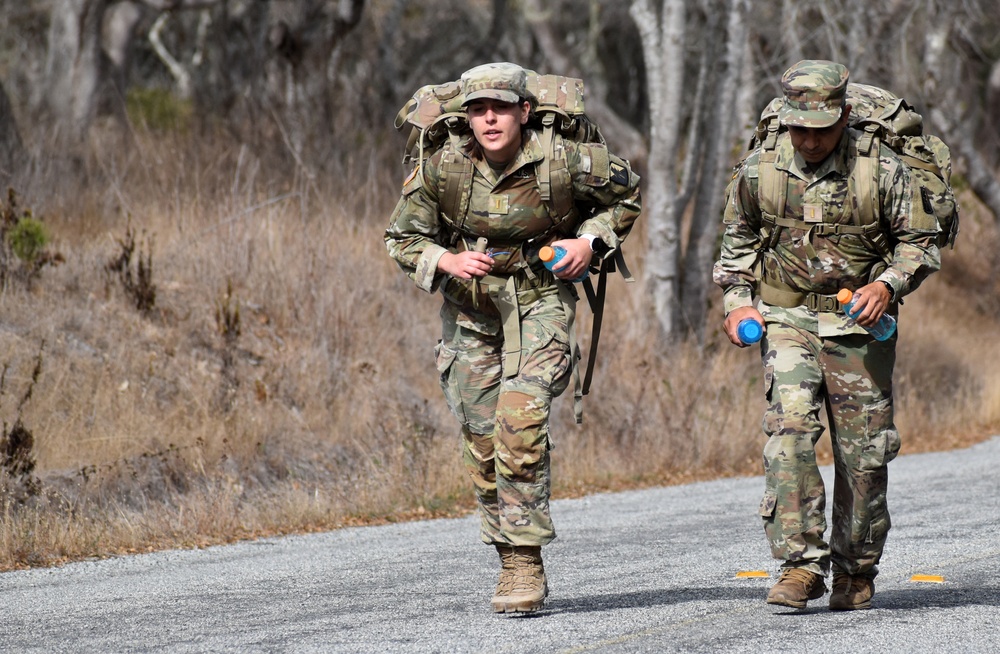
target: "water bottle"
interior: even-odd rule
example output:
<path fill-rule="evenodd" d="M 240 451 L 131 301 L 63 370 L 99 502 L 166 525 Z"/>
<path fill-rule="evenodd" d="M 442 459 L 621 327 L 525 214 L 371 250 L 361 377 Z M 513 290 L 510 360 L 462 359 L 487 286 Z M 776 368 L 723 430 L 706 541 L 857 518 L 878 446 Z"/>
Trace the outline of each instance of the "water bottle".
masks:
<path fill-rule="evenodd" d="M 895 333 L 896 327 L 896 322 L 894 318 L 887 313 L 883 313 L 879 320 L 874 326 L 864 328 L 871 333 L 878 341 L 884 341 L 888 339 Z M 837 295 L 837 300 L 839 301 L 848 317 L 855 320 L 860 311 L 852 313 L 854 306 L 854 301 L 853 292 L 848 289 L 841 289 Z"/>
<path fill-rule="evenodd" d="M 552 271 L 556 268 L 567 252 L 562 246 L 543 246 L 539 251 L 539 258 L 548 270 Z M 566 281 L 577 282 L 581 282 L 588 276 L 589 272 L 586 268 L 583 273 L 578 278 Z"/>
<path fill-rule="evenodd" d="M 738 336 L 743 343 L 749 345 L 757 342 L 762 338 L 763 332 L 763 328 L 761 324 L 752 318 L 747 318 L 740 321 L 738 325 Z"/>

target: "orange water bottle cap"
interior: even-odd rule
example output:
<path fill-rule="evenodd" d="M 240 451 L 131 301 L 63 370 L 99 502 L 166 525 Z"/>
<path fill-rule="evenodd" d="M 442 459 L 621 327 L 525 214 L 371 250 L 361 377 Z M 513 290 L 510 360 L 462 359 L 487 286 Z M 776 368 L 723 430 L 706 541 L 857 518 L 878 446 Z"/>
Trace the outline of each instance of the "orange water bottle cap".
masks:
<path fill-rule="evenodd" d="M 538 256 L 541 261 L 546 262 L 553 260 L 555 256 L 555 252 L 553 248 L 549 246 L 543 246 L 539 251 Z"/>
<path fill-rule="evenodd" d="M 853 298 L 853 292 L 849 289 L 844 288 L 839 291 L 837 295 L 837 299 L 840 304 L 846 304 L 850 303 Z"/>

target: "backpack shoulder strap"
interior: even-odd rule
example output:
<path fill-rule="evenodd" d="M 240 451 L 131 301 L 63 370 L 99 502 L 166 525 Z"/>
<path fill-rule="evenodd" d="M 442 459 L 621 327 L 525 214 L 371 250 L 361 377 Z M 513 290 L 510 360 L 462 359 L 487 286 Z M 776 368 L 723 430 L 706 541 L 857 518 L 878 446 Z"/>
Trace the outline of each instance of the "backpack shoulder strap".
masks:
<path fill-rule="evenodd" d="M 759 205 L 766 223 L 779 222 L 784 216 L 787 197 L 788 175 L 787 171 L 778 168 L 776 164 L 777 154 L 776 150 L 762 150 L 758 164 L 758 191 Z"/>
<path fill-rule="evenodd" d="M 869 123 L 864 125 L 862 133 L 857 139 L 851 154 L 853 159 L 848 182 L 848 201 L 853 201 L 857 208 L 856 223 L 862 230 L 861 236 L 866 239 L 887 265 L 891 262 L 892 256 L 888 237 L 882 224 L 881 207 L 879 188 L 881 140 L 878 134 L 880 128 L 877 123 Z"/>
<path fill-rule="evenodd" d="M 547 111 L 541 118 L 542 129 L 539 136 L 544 155 L 543 159 L 536 165 L 536 177 L 541 199 L 549 214 L 555 229 L 567 218 L 575 213 L 572 177 L 561 141 L 563 137 L 558 134 L 555 128 L 555 123 L 558 115 L 556 111 Z"/>
<path fill-rule="evenodd" d="M 455 228 L 454 239 L 464 226 L 470 202 L 473 176 L 473 162 L 461 150 L 459 136 L 454 132 L 449 135 L 449 141 L 444 147 L 441 163 L 438 193 L 438 206 L 446 221 Z"/>
<path fill-rule="evenodd" d="M 777 119 L 768 126 L 768 131 L 761 143 L 757 166 L 757 189 L 758 205 L 761 211 L 761 239 L 758 260 L 762 252 L 773 248 L 778 241 L 783 223 L 787 198 L 788 173 L 776 166 L 779 142 L 776 128 Z"/>
<path fill-rule="evenodd" d="M 878 222 L 880 213 L 878 198 L 879 157 L 880 145 L 879 140 L 874 133 L 878 127 L 874 125 L 868 125 L 856 142 L 852 155 L 851 170 L 848 180 L 849 196 L 853 196 L 856 200 L 857 214 L 857 224 L 864 226 Z"/>

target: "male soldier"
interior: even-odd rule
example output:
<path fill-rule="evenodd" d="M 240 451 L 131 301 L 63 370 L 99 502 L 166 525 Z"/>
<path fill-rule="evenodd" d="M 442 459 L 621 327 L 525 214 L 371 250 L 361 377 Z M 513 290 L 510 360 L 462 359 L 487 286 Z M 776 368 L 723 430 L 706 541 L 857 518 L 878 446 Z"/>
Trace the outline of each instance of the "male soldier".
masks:
<path fill-rule="evenodd" d="M 430 157 L 407 181 L 384 236 L 389 253 L 420 289 L 430 292 L 441 289 L 443 336 L 436 349 L 437 368 L 446 399 L 461 424 L 465 461 L 478 498 L 482 541 L 497 548 L 502 566 L 492 603 L 495 612 L 530 612 L 541 608 L 548 591 L 540 549 L 556 537 L 550 515 L 549 417 L 551 402 L 567 388 L 574 364 L 571 344 L 575 295 L 564 281 L 580 277 L 594 256 L 608 256 L 627 235 L 640 210 L 639 181 L 626 162 L 609 153 L 604 145 L 575 143 L 558 137 L 549 149 L 537 131 L 527 127 L 532 108 L 526 86 L 526 71 L 511 63 L 495 63 L 472 68 L 461 77 L 470 131 Z M 542 161 L 551 172 L 552 195 L 572 196 L 565 215 L 555 215 L 539 194 Z M 543 245 L 559 245 L 568 252 L 554 276 L 539 262 L 538 251 Z M 464 211 L 456 197 L 468 199 Z"/>
<path fill-rule="evenodd" d="M 941 265 L 935 241 L 939 227 L 932 215 L 911 211 L 910 173 L 885 145 L 867 169 L 857 145 L 861 134 L 847 125 L 851 106 L 845 102 L 848 69 L 831 61 L 805 60 L 790 67 L 782 77 L 783 102 L 778 115 L 783 130 L 771 150 L 759 144 L 740 165 L 729 188 L 721 256 L 714 269 L 714 280 L 724 291 L 725 331 L 732 343 L 744 348 L 736 329 L 748 317 L 766 327 L 761 346 L 767 404 L 763 427 L 768 438 L 763 453 L 766 487 L 759 511 L 774 558 L 783 560 L 781 577 L 767 595 L 768 603 L 800 608 L 827 592 L 823 577 L 834 572 L 830 610 L 869 609 L 879 562 L 890 524 L 886 503 L 887 465 L 897 454 L 901 444 L 893 419 L 892 378 L 897 336 L 878 342 L 866 331 L 887 311 L 896 314 L 896 303 Z M 827 408 L 835 463 L 831 539 L 825 541 L 825 491 L 813 449 L 823 430 L 819 415 L 821 404 Z M 858 224 L 859 170 L 875 171 L 877 166 L 878 235 L 865 234 Z M 840 310 L 834 295 L 842 288 L 853 289 L 860 314 L 853 321 Z M 887 238 L 883 257 L 875 242 Z"/>

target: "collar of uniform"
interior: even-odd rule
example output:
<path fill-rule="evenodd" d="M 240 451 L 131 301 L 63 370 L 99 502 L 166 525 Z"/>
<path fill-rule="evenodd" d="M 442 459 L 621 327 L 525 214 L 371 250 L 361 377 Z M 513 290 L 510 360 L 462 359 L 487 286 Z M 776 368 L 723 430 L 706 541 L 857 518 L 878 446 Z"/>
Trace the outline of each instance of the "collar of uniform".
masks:
<path fill-rule="evenodd" d="M 817 180 L 832 172 L 845 178 L 849 173 L 848 161 L 849 149 L 848 144 L 850 139 L 857 138 L 851 129 L 845 129 L 840 142 L 835 150 L 817 167 L 812 171 L 812 178 Z M 804 171 L 805 162 L 794 150 L 790 138 L 786 136 L 780 141 L 776 151 L 775 167 L 804 180 L 811 176 Z"/>
<path fill-rule="evenodd" d="M 523 142 L 519 155 L 518 167 L 531 163 L 535 163 L 544 159 L 545 153 L 538 132 L 530 129 L 526 131 L 526 137 Z"/>

